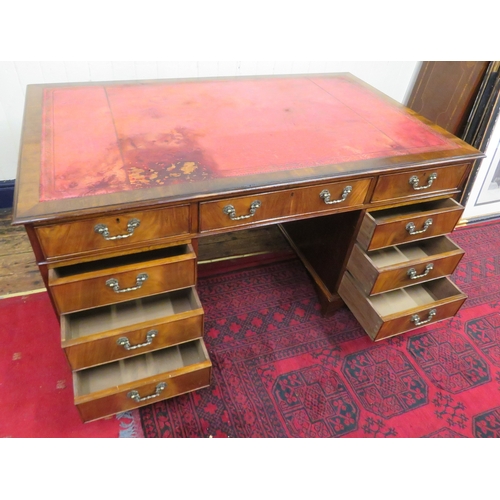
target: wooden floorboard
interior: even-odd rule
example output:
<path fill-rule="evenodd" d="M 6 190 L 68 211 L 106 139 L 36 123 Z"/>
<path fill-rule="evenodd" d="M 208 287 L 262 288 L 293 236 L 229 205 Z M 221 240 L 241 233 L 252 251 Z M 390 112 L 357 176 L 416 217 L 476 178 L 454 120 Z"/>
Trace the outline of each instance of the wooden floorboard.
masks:
<path fill-rule="evenodd" d="M 11 226 L 12 217 L 12 213 L 10 209 L 2 209 L 0 212 L 0 296 L 24 293 L 44 288 L 43 280 L 37 266 L 35 259 L 29 240 L 23 226 Z"/>
<path fill-rule="evenodd" d="M 12 214 L 11 209 L 0 209 L 0 297 L 33 292 L 44 288 L 43 280 L 36 264 L 34 255 L 30 243 L 23 226 L 11 226 Z M 199 238 L 199 262 L 214 262 L 226 259 L 231 259 L 270 253 L 284 253 L 292 251 L 287 241 L 277 227 L 273 225 L 262 228 L 237 231 L 220 235 Z"/>

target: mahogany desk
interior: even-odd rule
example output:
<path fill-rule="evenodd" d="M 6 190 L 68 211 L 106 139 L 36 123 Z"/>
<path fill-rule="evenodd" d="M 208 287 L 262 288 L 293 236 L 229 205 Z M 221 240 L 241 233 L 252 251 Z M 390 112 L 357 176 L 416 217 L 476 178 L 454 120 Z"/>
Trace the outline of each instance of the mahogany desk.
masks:
<path fill-rule="evenodd" d="M 28 86 L 14 208 L 14 224 L 24 224 L 61 326 L 61 343 L 74 374 L 75 405 L 86 422 L 210 385 L 211 363 L 203 341 L 203 309 L 196 292 L 198 237 L 278 223 L 313 277 L 325 314 L 331 314 L 345 302 L 372 339 L 378 340 L 453 316 L 466 298 L 448 278 L 464 253 L 448 238 L 463 210 L 458 201 L 480 152 L 348 74 L 191 80 L 40 85 Z"/>

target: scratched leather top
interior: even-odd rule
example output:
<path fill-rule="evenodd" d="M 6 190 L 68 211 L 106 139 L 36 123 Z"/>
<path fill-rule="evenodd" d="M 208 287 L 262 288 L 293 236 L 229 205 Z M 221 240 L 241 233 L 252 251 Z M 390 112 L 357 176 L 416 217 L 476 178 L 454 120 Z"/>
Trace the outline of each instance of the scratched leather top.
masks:
<path fill-rule="evenodd" d="M 250 176 L 254 179 L 273 172 L 287 172 L 341 164 L 376 158 L 386 158 L 457 149 L 457 145 L 408 113 L 400 106 L 347 75 L 334 76 L 307 76 L 265 79 L 261 78 L 171 82 L 166 81 L 141 84 L 119 83 L 46 88 L 43 93 L 41 166 L 40 171 L 40 201 L 76 198 L 164 186 L 166 194 L 175 185 L 189 183 L 193 185 L 218 179 Z"/>

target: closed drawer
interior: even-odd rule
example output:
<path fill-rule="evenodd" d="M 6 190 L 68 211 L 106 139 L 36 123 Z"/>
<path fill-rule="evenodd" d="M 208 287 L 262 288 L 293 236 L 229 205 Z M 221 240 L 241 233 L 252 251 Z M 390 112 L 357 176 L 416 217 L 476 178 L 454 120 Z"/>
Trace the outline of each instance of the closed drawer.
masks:
<path fill-rule="evenodd" d="M 354 245 L 347 267 L 348 271 L 355 277 L 364 293 L 372 295 L 412 285 L 452 274 L 463 256 L 465 252 L 446 236 L 438 237 L 364 253 L 358 244 Z"/>
<path fill-rule="evenodd" d="M 292 189 L 250 196 L 238 197 L 210 202 L 200 203 L 200 228 L 202 232 L 220 230 L 233 227 L 237 227 L 284 219 L 293 216 L 318 213 L 318 214 L 331 212 L 363 205 L 372 179 L 368 178 L 354 181 L 346 181 L 324 184 L 312 187 Z"/>
<path fill-rule="evenodd" d="M 105 215 L 90 219 L 66 223 L 37 227 L 36 231 L 43 253 L 47 259 L 86 253 L 107 249 L 114 251 L 121 250 L 141 242 L 152 244 L 166 238 L 189 233 L 190 229 L 189 205 L 153 210 L 132 212 L 114 215 Z"/>
<path fill-rule="evenodd" d="M 405 288 L 369 297 L 359 288 L 357 283 L 348 271 L 343 276 L 339 289 L 339 294 L 358 321 L 371 338 L 376 341 L 412 330 L 419 327 L 449 318 L 455 315 L 467 297 L 446 277 Z"/>
<path fill-rule="evenodd" d="M 452 199 L 445 199 L 435 201 L 370 212 L 366 213 L 356 240 L 364 250 L 372 250 L 432 237 L 448 233 L 452 231 L 458 222 L 464 209 L 459 203 Z"/>
<path fill-rule="evenodd" d="M 422 194 L 436 193 L 456 190 L 460 185 L 469 167 L 468 163 L 438 168 L 431 168 L 398 174 L 381 175 L 378 180 L 373 193 L 371 201 L 373 202 L 386 201 L 409 197 Z"/>
<path fill-rule="evenodd" d="M 104 307 L 67 314 L 61 316 L 61 343 L 72 370 L 78 370 L 125 358 L 200 338 L 203 334 L 203 310 L 194 287 L 184 289 Z"/>
<path fill-rule="evenodd" d="M 58 311 L 61 314 L 112 304 L 195 285 L 196 279 L 196 256 L 191 244 L 97 261 L 49 269 L 49 287 Z"/>
<path fill-rule="evenodd" d="M 83 421 L 87 422 L 149 404 L 209 386 L 211 377 L 211 364 L 204 342 L 200 339 L 191 342 L 106 364 L 73 373 L 74 391 L 74 401 Z"/>

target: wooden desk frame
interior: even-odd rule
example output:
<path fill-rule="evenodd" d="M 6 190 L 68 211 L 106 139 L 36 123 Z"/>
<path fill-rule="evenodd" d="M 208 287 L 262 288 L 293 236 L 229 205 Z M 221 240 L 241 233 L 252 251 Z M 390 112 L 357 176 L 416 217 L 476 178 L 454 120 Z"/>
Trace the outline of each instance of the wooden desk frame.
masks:
<path fill-rule="evenodd" d="M 81 300 L 83 292 L 61 304 L 55 299 L 54 284 L 65 285 L 64 279 L 54 279 L 57 269 L 110 262 L 114 259 L 188 245 L 196 252 L 198 239 L 210 235 L 277 224 L 301 259 L 313 278 L 325 315 L 330 315 L 344 304 L 339 292 L 352 250 L 360 234 L 365 234 L 366 215 L 441 200 L 459 200 L 467 183 L 475 160 L 483 156 L 480 152 L 353 77 L 345 74 L 197 80 L 46 85 L 35 85 L 28 88 L 12 223 L 24 225 L 31 241 L 40 270 L 57 314 L 65 317 L 64 324 L 67 330 L 67 315 L 81 309 L 108 304 L 98 295 L 93 302 Z M 159 86 L 212 85 L 219 82 L 230 87 L 231 82 L 244 82 L 244 88 L 259 89 L 273 82 L 295 90 L 314 83 L 314 92 L 322 99 L 330 99 L 330 92 L 318 91 L 317 86 L 335 84 L 351 86 L 388 113 L 407 121 L 436 139 L 443 147 L 428 146 L 419 151 L 332 163 L 271 170 L 264 175 L 224 176 L 211 180 L 83 196 L 63 197 L 41 201 L 41 164 L 43 159 L 44 101 L 48 91 L 62 89 L 98 88 L 116 85 L 134 90 L 151 88 L 157 90 Z M 83 419 L 87 421 L 137 406 L 123 395 L 133 386 L 125 382 L 119 394 L 110 390 L 93 394 L 81 394 L 81 386 L 75 387 L 76 401 Z M 177 388 L 160 397 L 161 387 L 151 384 L 158 378 L 148 373 L 140 385 L 160 398 L 173 396 L 208 385 L 210 364 L 199 331 L 201 347 L 192 348 L 199 353 L 198 371 L 182 364 L 174 370 L 180 381 Z M 166 290 L 196 285 L 196 268 L 193 277 L 183 281 L 181 285 L 166 285 Z M 122 234 L 117 240 L 103 240 L 97 226 L 104 227 L 111 235 Z M 141 297 L 140 285 L 131 288 L 130 300 Z M 303 101 L 294 101 L 308 115 L 307 95 Z M 444 208 L 446 221 L 458 212 Z M 451 226 L 443 226 L 437 234 L 451 232 L 455 222 Z M 109 337 L 112 333 L 102 332 L 95 341 Z M 122 267 L 111 266 L 111 272 L 123 271 Z M 172 348 L 183 341 L 176 335 Z M 83 278 L 79 275 L 65 281 L 77 281 Z M 198 379 L 187 372 L 203 374 Z M 308 133 L 314 134 L 314 126 L 309 125 Z M 91 276 L 102 276 L 104 271 L 96 272 Z M 146 398 L 137 405 L 150 404 Z M 138 349 L 137 356 L 146 351 Z"/>

